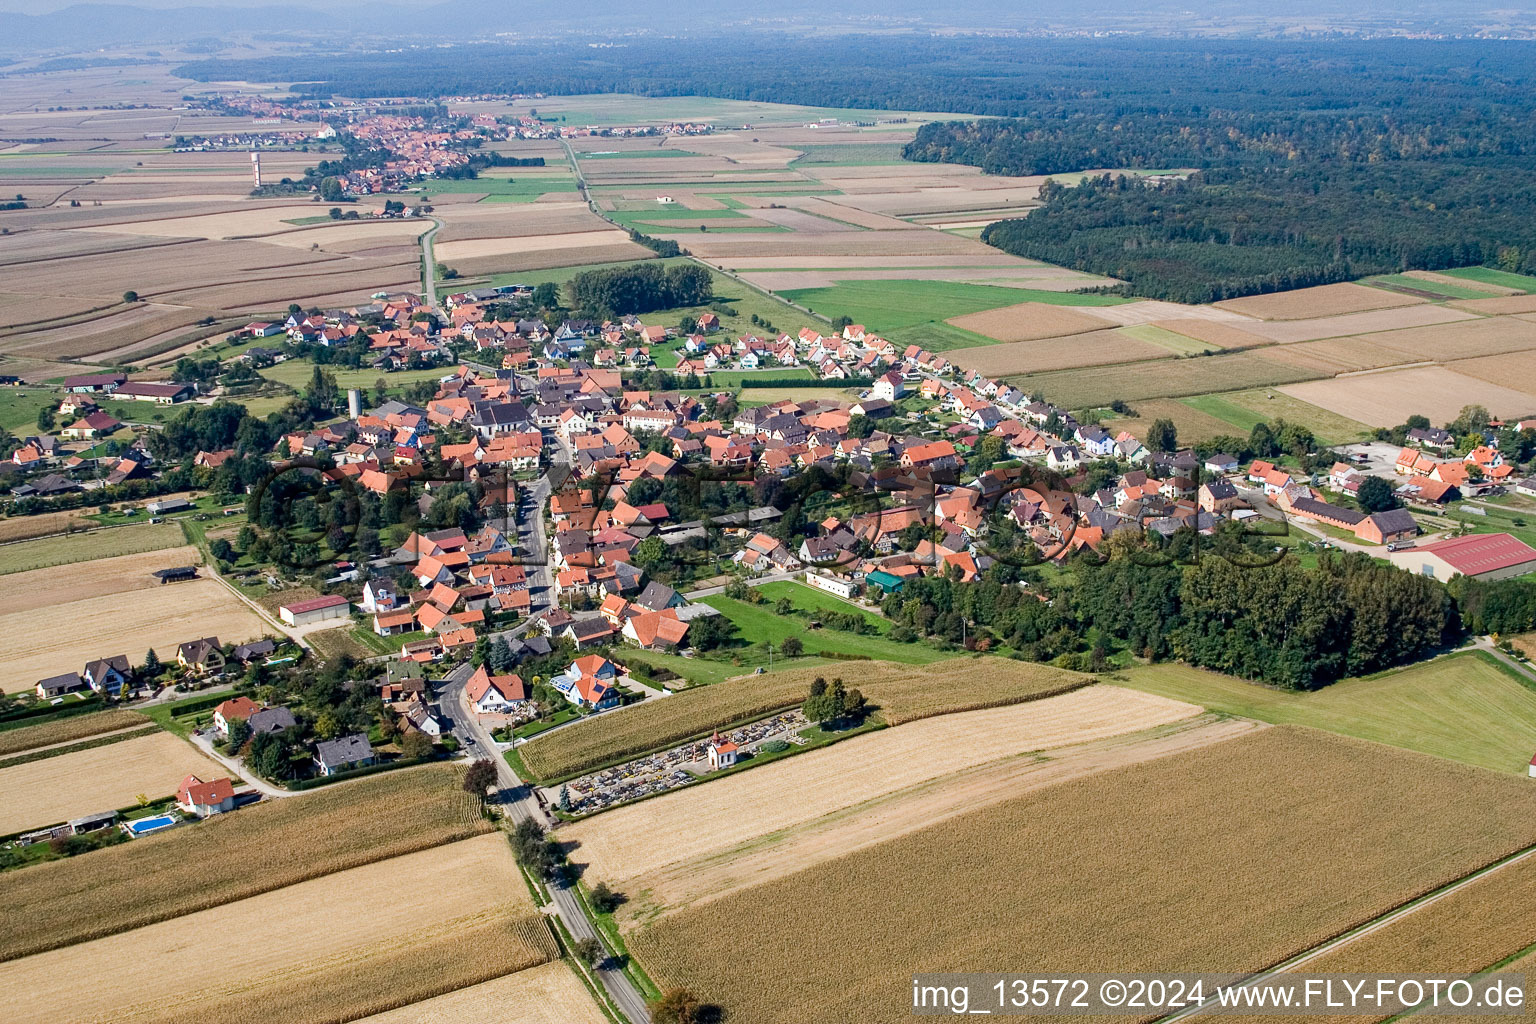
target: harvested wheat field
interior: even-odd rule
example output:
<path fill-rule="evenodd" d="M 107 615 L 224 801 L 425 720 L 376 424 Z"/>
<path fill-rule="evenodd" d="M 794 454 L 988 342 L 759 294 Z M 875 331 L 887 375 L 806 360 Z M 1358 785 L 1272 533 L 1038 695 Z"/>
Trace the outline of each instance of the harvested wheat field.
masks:
<path fill-rule="evenodd" d="M 548 203 L 512 204 L 498 203 L 459 207 L 443 212 L 444 225 L 436 239 L 438 244 L 478 239 L 542 236 L 616 229 L 589 210 L 584 202 L 557 201 Z"/>
<path fill-rule="evenodd" d="M 1081 971 L 1205 970 L 1243 972 L 1266 966 L 1536 840 L 1536 792 L 1522 780 L 1306 729 L 1281 725 L 1185 753 L 1050 786 L 782 878 L 664 916 L 626 936 L 631 951 L 660 985 L 685 985 L 698 996 L 753 1024 L 904 1021 L 910 1016 L 910 992 L 891 978 L 921 972 L 1044 968 L 1066 963 Z M 756 929 L 749 944 L 740 942 L 741 921 L 793 921 L 793 927 Z"/>
<path fill-rule="evenodd" d="M 277 630 L 266 623 L 215 579 L 202 580 L 159 586 L 138 592 L 130 603 L 117 595 L 96 595 L 69 602 L 0 615 L 0 665 L 5 665 L 0 688 L 9 693 L 32 687 L 39 679 L 75 670 L 93 657 L 127 651 L 138 661 L 149 647 L 156 649 L 163 661 L 174 658 L 177 644 L 204 636 L 217 636 L 221 641 L 239 643 Z M 90 630 L 60 629 L 60 622 L 91 623 Z"/>
<path fill-rule="evenodd" d="M 13 997 L 12 1022 L 55 1021 L 58 1007 L 67 1003 L 73 1022 L 153 1022 L 190 1020 L 350 1020 L 555 959 L 559 953 L 546 923 L 536 914 L 504 834 L 491 834 L 362 866 L 148 926 L 0 965 L 0 984 Z M 398 972 L 388 980 L 377 977 L 377 967 L 386 965 Z M 195 978 L 197 985 L 170 985 L 166 978 Z M 444 939 L 455 956 L 445 958 Z M 416 970 L 400 970 L 414 958 Z"/>
<path fill-rule="evenodd" d="M 1536 293 L 1484 299 L 1452 300 L 1449 304 L 1458 308 L 1482 314 L 1498 315 L 1536 312 Z"/>
<path fill-rule="evenodd" d="M 1424 303 L 1426 299 L 1352 283 L 1340 283 L 1227 300 L 1214 304 L 1218 307 L 1265 320 L 1289 320 L 1329 316 Z"/>
<path fill-rule="evenodd" d="M 1529 911 L 1536 899 L 1536 854 L 1501 868 L 1379 930 L 1366 934 L 1297 968 L 1310 974 L 1412 973 L 1458 975 L 1477 973 L 1536 943 L 1536 916 Z M 1381 1013 L 1351 1016 L 1296 1016 L 1298 1020 L 1352 1022 L 1356 1024 L 1383 1019 Z"/>
<path fill-rule="evenodd" d="M 73 527 L 89 528 L 96 526 L 79 512 L 55 512 L 32 516 L 0 518 L 0 543 L 5 543 L 53 535 L 67 532 Z"/>
<path fill-rule="evenodd" d="M 1359 338 L 1343 338 L 1284 345 L 1273 345 L 1257 350 L 1253 353 L 1263 359 L 1328 376 L 1369 369 L 1375 369 L 1421 361 L 1414 356 Z"/>
<path fill-rule="evenodd" d="M 571 967 L 562 961 L 545 964 L 387 1012 L 364 1018 L 356 1024 L 458 1024 L 499 1021 L 521 1024 L 604 1024 L 607 1020 Z"/>
<path fill-rule="evenodd" d="M 248 898 L 302 882 L 478 835 L 490 830 L 475 799 L 461 789 L 462 771 L 452 766 L 436 765 L 396 771 L 306 794 L 302 798 L 273 800 L 204 822 L 196 828 L 172 830 L 97 852 L 93 857 L 53 861 L 9 878 L 6 897 L 14 918 L 0 940 L 0 961 L 106 936 Z M 208 864 L 219 864 L 220 871 L 209 874 Z M 134 712 L 121 712 L 143 722 Z"/>
<path fill-rule="evenodd" d="M 1232 324 L 1240 327 L 1244 324 L 1253 322 L 1247 317 L 1213 306 L 1193 306 L 1159 300 L 1142 299 L 1109 306 L 1094 307 L 1094 314 L 1123 326 L 1134 326 L 1172 319 L 1191 319 L 1220 324 Z"/>
<path fill-rule="evenodd" d="M 1117 399 L 1133 402 L 1149 398 L 1181 397 L 1275 385 L 1318 377 L 1320 373 L 1287 366 L 1259 357 L 1263 350 L 1252 352 L 1218 353 L 1202 358 L 1153 360 L 1144 362 L 1025 374 L 1010 378 L 1010 382 L 1028 392 L 1041 391 L 1047 400 L 1069 409 L 1105 406 Z"/>
<path fill-rule="evenodd" d="M 115 308 L 95 317 L 66 325 L 18 332 L 5 339 L 2 346 L 6 351 L 52 358 L 83 358 L 169 332 L 190 327 L 207 314 L 207 310 L 150 302 Z"/>
<path fill-rule="evenodd" d="M 919 227 L 910 229 L 873 232 L 839 232 L 816 235 L 789 233 L 697 234 L 690 238 L 685 247 L 696 256 L 730 266 L 736 258 L 785 256 L 799 257 L 799 267 L 824 265 L 824 257 L 857 256 L 862 254 L 894 256 L 945 255 L 970 257 L 986 247 L 979 242 Z"/>
<path fill-rule="evenodd" d="M 1415 328 L 1362 335 L 1357 339 L 1399 351 L 1415 360 L 1434 359 L 1441 362 L 1536 349 L 1536 324 L 1519 317 L 1484 318 L 1436 327 Z"/>
<path fill-rule="evenodd" d="M 622 890 L 632 895 L 619 914 L 623 927 L 647 923 L 662 915 L 798 872 L 805 868 L 847 855 L 1039 789 L 1110 770 L 1183 753 L 1269 727 L 1261 723 L 1203 713 L 1172 723 L 1079 744 L 1051 748 L 1047 754 L 1029 753 L 967 768 L 890 792 L 847 808 L 688 858 L 677 859 L 643 875 L 622 879 Z"/>
<path fill-rule="evenodd" d="M 143 716 L 121 708 L 76 715 L 45 723 L 0 731 L 0 757 L 49 746 L 59 745 L 99 735 L 145 725 L 146 721 Z"/>
<path fill-rule="evenodd" d="M 744 676 L 708 686 L 685 690 L 664 701 L 647 703 L 625 710 L 624 715 L 602 716 L 536 738 L 518 749 L 524 764 L 543 781 L 563 777 L 705 734 L 717 728 L 755 719 L 800 703 L 814 677 L 838 674 L 835 666 L 812 669 L 792 669 L 761 676 Z M 1059 693 L 1089 683 L 1092 677 L 1043 665 L 992 658 L 973 664 L 970 659 L 951 659 L 921 667 L 884 662 L 859 663 L 857 685 L 887 722 L 1019 702 Z M 962 692 L 944 682 L 963 671 L 973 684 Z M 985 665 L 985 674 L 976 670 L 976 665 Z"/>
<path fill-rule="evenodd" d="M 1269 340 L 1245 329 L 1246 324 L 1180 316 L 1176 318 L 1150 321 L 1152 325 L 1225 349 L 1251 347 L 1268 344 Z"/>
<path fill-rule="evenodd" d="M 1378 428 L 1403 423 L 1409 415 L 1423 414 L 1435 422 L 1450 422 L 1468 404 L 1483 404 L 1496 417 L 1524 416 L 1536 409 L 1536 394 L 1520 391 L 1458 373 L 1443 366 L 1427 366 L 1291 384 L 1279 388 L 1283 393 Z"/>
<path fill-rule="evenodd" d="M 104 746 L 29 762 L 0 770 L 0 835 L 25 830 L 101 811 L 132 806 L 140 794 L 156 799 L 173 794 L 186 774 L 194 773 L 206 778 L 227 775 L 225 771 L 186 742 L 167 733 L 158 733 Z"/>
<path fill-rule="evenodd" d="M 1520 352 L 1454 361 L 1445 365 L 1447 369 L 1536 396 L 1536 352 Z M 1531 408 L 1536 411 L 1536 404 Z"/>
<path fill-rule="evenodd" d="M 615 229 L 511 237 L 490 237 L 437 243 L 433 249 L 439 259 L 449 261 L 472 258 L 613 245 L 628 241 L 627 233 Z"/>
<path fill-rule="evenodd" d="M 1015 305 L 949 318 L 947 323 L 1005 342 L 1016 342 L 1045 339 L 1108 329 L 1115 326 L 1112 322 L 1078 307 L 1056 306 L 1042 303 L 1026 302 Z"/>
<path fill-rule="evenodd" d="M 602 813 L 560 831 L 578 843 L 579 857 L 599 879 L 641 876 L 670 862 L 701 856 L 955 772 L 1034 751 L 1096 740 L 1194 717 L 1202 710 L 1193 705 L 1108 686 L 1095 686 L 1024 704 L 934 717 L 865 735 L 719 780 Z"/>
<path fill-rule="evenodd" d="M 175 217 L 158 217 L 154 207 L 147 207 L 142 220 L 124 219 L 112 225 L 93 225 L 94 230 L 138 235 L 186 238 L 226 239 L 282 232 L 294 227 L 286 221 L 324 215 L 318 204 L 308 203 L 302 204 L 253 201 L 234 208 L 225 208 Z"/>
<path fill-rule="evenodd" d="M 1292 343 L 1446 324 L 1476 319 L 1477 315 L 1439 305 L 1416 305 L 1319 318 L 1279 321 L 1252 322 L 1242 327 L 1244 331 L 1278 343 Z"/>
<path fill-rule="evenodd" d="M 549 268 L 560 268 L 656 258 L 655 252 L 626 239 L 624 242 L 571 249 L 534 251 L 454 261 L 454 265 L 462 277 L 489 273 L 530 271 Z"/>
<path fill-rule="evenodd" d="M 976 370 L 989 376 L 997 376 L 1164 358 L 1171 358 L 1174 354 L 1166 348 L 1122 334 L 1118 328 L 1069 336 L 956 349 L 945 353 L 950 361 L 963 368 Z"/>

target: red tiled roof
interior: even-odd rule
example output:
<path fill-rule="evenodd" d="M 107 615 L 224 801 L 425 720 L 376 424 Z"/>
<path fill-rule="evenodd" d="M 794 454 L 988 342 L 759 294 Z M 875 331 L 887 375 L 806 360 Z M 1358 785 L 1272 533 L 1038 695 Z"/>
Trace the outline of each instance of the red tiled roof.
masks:
<path fill-rule="evenodd" d="M 1416 551 L 1433 553 L 1465 576 L 1478 575 L 1509 568 L 1527 562 L 1536 563 L 1536 549 L 1506 533 L 1495 533 L 1454 538 L 1420 546 Z"/>

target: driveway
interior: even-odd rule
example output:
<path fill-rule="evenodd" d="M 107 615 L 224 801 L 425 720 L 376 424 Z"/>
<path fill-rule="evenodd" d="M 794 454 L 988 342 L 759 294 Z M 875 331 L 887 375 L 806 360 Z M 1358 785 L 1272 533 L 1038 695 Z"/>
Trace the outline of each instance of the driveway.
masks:
<path fill-rule="evenodd" d="M 299 796 L 305 791 L 289 791 L 272 785 L 245 770 L 242 761 L 226 756 L 214 749 L 211 737 L 200 732 L 193 732 L 190 740 L 203 753 L 230 771 L 232 775 L 243 779 L 246 785 L 266 798 L 283 798 Z"/>

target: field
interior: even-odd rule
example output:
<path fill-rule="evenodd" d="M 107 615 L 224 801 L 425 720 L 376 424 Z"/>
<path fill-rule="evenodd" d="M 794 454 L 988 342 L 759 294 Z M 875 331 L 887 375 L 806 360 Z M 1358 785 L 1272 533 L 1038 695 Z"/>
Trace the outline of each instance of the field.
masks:
<path fill-rule="evenodd" d="M 117 557 L 164 551 L 170 548 L 183 548 L 185 538 L 179 525 L 173 523 L 147 524 L 107 530 L 96 530 L 0 545 L 0 574 L 9 574 L 67 564 L 103 560 L 117 561 Z M 155 561 L 145 572 L 174 565 L 184 565 L 196 560 L 193 553 L 183 550 L 140 561 L 146 564 Z M 116 574 L 117 567 L 101 567 Z"/>
<path fill-rule="evenodd" d="M 1459 654 L 1366 678 L 1345 680 L 1308 694 L 1287 692 L 1179 664 L 1140 665 L 1115 676 L 1128 686 L 1231 714 L 1279 724 L 1305 725 L 1454 760 L 1501 772 L 1523 774 L 1536 744 L 1536 693 L 1494 662 L 1476 654 Z"/>
<path fill-rule="evenodd" d="M 1216 303 L 1219 307 L 1266 320 L 1287 320 L 1328 316 L 1423 303 L 1426 299 L 1350 283 L 1341 283 L 1247 297 Z"/>
<path fill-rule="evenodd" d="M 132 806 L 142 794 L 152 800 L 173 794 L 187 773 L 211 779 L 228 773 L 186 743 L 170 734 L 160 733 L 0 769 L 0 835 L 56 823 L 87 814 Z"/>
<path fill-rule="evenodd" d="M 134 712 L 115 709 L 78 715 L 30 726 L 24 726 L 0 731 L 0 757 L 44 747 L 68 743 L 103 734 L 144 725 L 145 719 Z"/>
<path fill-rule="evenodd" d="M 1461 374 L 1442 366 L 1428 366 L 1292 384 L 1280 388 L 1281 392 L 1341 415 L 1352 417 L 1373 426 L 1388 427 L 1404 422 L 1409 415 L 1422 414 L 1437 424 L 1454 420 L 1463 406 L 1475 403 L 1486 406 L 1495 417 L 1519 417 L 1536 410 L 1536 395 Z"/>
<path fill-rule="evenodd" d="M 1536 356 L 1528 351 L 1481 357 L 1456 361 L 1447 365 L 1448 369 L 1528 394 L 1536 395 Z M 1536 410 L 1536 403 L 1530 407 Z"/>
<path fill-rule="evenodd" d="M 1246 334 L 1284 344 L 1432 326 L 1474 320 L 1474 314 L 1440 305 L 1425 304 L 1367 311 L 1328 317 L 1241 323 L 1235 326 Z"/>
<path fill-rule="evenodd" d="M 1202 396 L 1182 399 L 1183 405 L 1216 418 L 1225 423 L 1228 428 L 1217 433 L 1246 435 L 1257 422 L 1271 422 L 1279 418 L 1311 429 L 1315 435 L 1329 443 L 1343 443 L 1355 441 L 1370 431 L 1368 426 L 1346 416 L 1326 410 L 1273 389 L 1256 389 L 1247 391 Z"/>
<path fill-rule="evenodd" d="M 1268 386 L 1314 378 L 1318 374 L 1267 360 L 1252 352 L 1235 352 L 1187 359 L 1164 359 L 1114 365 L 1034 373 L 1008 377 L 1009 381 L 1028 393 L 1038 390 L 1050 401 L 1070 410 L 1106 406 L 1118 398 L 1132 403 L 1144 398 L 1174 398 Z"/>
<path fill-rule="evenodd" d="M 797 873 L 669 913 L 627 935 L 628 946 L 659 985 L 683 985 L 738 1018 L 767 1024 L 812 1019 L 828 1022 L 904 1021 L 910 1013 L 910 992 L 889 978 L 889 964 L 910 972 L 987 970 L 1002 957 L 1018 965 L 1070 964 L 1082 971 L 1152 971 L 1189 963 L 1214 971 L 1248 971 L 1273 963 L 1536 839 L 1536 793 L 1519 780 L 1295 727 L 1275 727 L 1193 751 L 1048 787 Z M 759 929 L 745 948 L 732 927 L 742 921 L 793 921 L 793 927 Z M 1307 836 L 1307 857 L 1295 857 L 1297 836 Z"/>
<path fill-rule="evenodd" d="M 1451 270 L 1441 272 L 1443 276 L 1486 283 L 1528 293 L 1536 292 L 1536 277 L 1532 277 L 1483 267 L 1471 267 Z"/>
<path fill-rule="evenodd" d="M 989 376 L 997 376 L 1068 369 L 1078 367 L 1171 358 L 1174 354 L 1165 348 L 1122 332 L 1127 329 L 1106 329 L 1068 336 L 956 349 L 945 353 L 952 362 L 965 369 L 973 369 Z"/>
<path fill-rule="evenodd" d="M 0 659 L 7 667 L 0 685 L 8 693 L 34 686 L 39 679 L 78 669 L 90 659 L 125 652 L 137 663 L 151 647 L 167 662 L 174 659 L 178 644 L 205 636 L 217 636 L 221 641 L 237 643 L 258 638 L 273 629 L 216 580 L 208 579 L 154 587 L 139 592 L 129 605 L 117 594 L 102 594 L 0 614 Z M 90 624 L 89 628 L 60 628 L 60 623 Z"/>
<path fill-rule="evenodd" d="M 673 862 L 696 859 L 960 771 L 1038 751 L 1166 725 L 1200 714 L 1199 707 L 1107 686 L 1094 686 L 1028 703 L 936 717 L 865 735 L 700 786 L 606 812 L 560 830 L 579 844 L 580 859 L 596 879 L 641 878 Z"/>
<path fill-rule="evenodd" d="M 1487 969 L 1536 943 L 1536 922 L 1527 911 L 1536 897 L 1536 857 L 1529 857 L 1497 870 L 1391 924 L 1310 961 L 1300 968 L 1308 973 L 1360 974 L 1381 972 L 1402 974 L 1444 972 L 1450 975 L 1470 974 Z M 1381 1019 L 1381 1014 L 1362 1014 L 1354 1017 L 1334 1016 L 1312 1019 L 1361 1022 Z"/>
<path fill-rule="evenodd" d="M 925 645 L 902 643 L 874 634 L 858 634 L 828 628 L 812 631 L 800 620 L 776 616 L 767 605 L 753 604 L 722 596 L 704 597 L 704 602 L 716 608 L 736 625 L 741 636 L 755 642 L 767 641 L 777 645 L 792 635 L 801 639 L 806 653 L 810 655 L 826 652 L 911 664 L 921 664 L 941 659 L 942 654 Z M 751 399 L 756 389 L 743 393 Z"/>
<path fill-rule="evenodd" d="M 749 720 L 802 702 L 812 678 L 842 676 L 866 695 L 887 721 L 903 721 L 929 715 L 1025 701 L 1081 686 L 1089 677 L 1043 665 L 997 659 L 974 661 L 955 659 L 920 668 L 881 662 L 859 662 L 780 671 L 761 676 L 745 676 L 722 683 L 682 691 L 671 697 L 596 717 L 538 738 L 518 749 L 524 764 L 541 779 L 557 778 L 685 740 L 735 722 Z M 962 672 L 972 685 L 966 691 L 949 684 Z M 985 666 L 985 672 L 966 671 L 973 666 Z"/>
<path fill-rule="evenodd" d="M 80 512 L 70 511 L 0 519 L 0 544 L 63 533 L 75 528 L 89 528 L 91 524 Z"/>
<path fill-rule="evenodd" d="M 466 1021 L 503 1021 L 521 1024 L 605 1024 L 606 1019 L 570 966 L 557 962 L 542 965 L 387 1012 L 363 1018 L 356 1024 L 449 1024 Z"/>
<path fill-rule="evenodd" d="M 14 1021 L 49 1021 L 67 1000 L 72 1019 L 80 1021 L 274 1020 L 349 1020 L 554 959 L 558 954 L 548 926 L 536 915 L 504 835 L 491 834 L 381 861 L 85 943 L 38 954 L 0 966 L 4 987 L 15 996 Z M 457 969 L 444 962 L 443 943 L 452 942 Z M 166 985 L 165 978 L 199 978 L 197 985 Z M 416 970 L 400 971 L 402 956 L 416 960 Z M 398 972 L 383 985 L 379 976 L 385 966 Z M 157 966 L 153 973 L 142 970 L 149 957 Z"/>
<path fill-rule="evenodd" d="M 1027 302 L 967 315 L 950 317 L 951 325 L 1004 342 L 1020 342 L 1102 330 L 1114 326 L 1111 322 L 1076 307 Z"/>
<path fill-rule="evenodd" d="M 82 857 L 55 861 L 7 876 L 8 905 L 16 916 L 0 941 L 0 961 L 133 929 L 305 881 L 476 835 L 488 829 L 473 798 L 461 791 L 458 769 L 431 766 L 393 772 L 291 798 L 271 801 L 189 827 L 153 835 Z"/>

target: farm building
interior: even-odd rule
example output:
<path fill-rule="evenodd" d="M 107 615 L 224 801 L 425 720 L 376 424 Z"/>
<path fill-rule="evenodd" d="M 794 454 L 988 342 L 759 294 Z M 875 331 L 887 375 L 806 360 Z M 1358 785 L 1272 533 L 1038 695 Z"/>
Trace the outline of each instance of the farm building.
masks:
<path fill-rule="evenodd" d="M 195 393 L 195 388 L 189 384 L 142 382 L 132 382 L 119 386 L 114 393 L 115 397 L 166 405 L 174 404 L 191 398 Z"/>
<path fill-rule="evenodd" d="M 36 685 L 36 692 L 40 698 L 49 699 L 62 696 L 67 693 L 80 691 L 86 689 L 87 685 L 77 673 L 71 672 L 41 680 Z"/>
<path fill-rule="evenodd" d="M 195 509 L 194 503 L 188 499 L 178 497 L 147 503 L 145 507 L 149 515 L 157 516 Z"/>
<path fill-rule="evenodd" d="M 193 566 L 185 566 L 159 570 L 152 573 L 163 584 L 189 581 L 198 579 L 197 568 Z"/>
<path fill-rule="evenodd" d="M 1369 515 L 1355 526 L 1355 534 L 1361 540 L 1369 543 L 1382 544 L 1391 543 L 1411 538 L 1419 534 L 1419 526 L 1407 509 L 1393 509 Z"/>
<path fill-rule="evenodd" d="M 291 626 L 301 626 L 323 621 L 349 617 L 351 608 L 350 601 L 341 595 L 329 595 L 282 606 L 278 609 L 281 620 Z"/>
<path fill-rule="evenodd" d="M 1400 568 L 1442 580 L 1461 575 L 1482 580 L 1500 580 L 1536 571 L 1536 549 L 1506 533 L 1468 535 L 1391 553 L 1387 557 Z"/>

